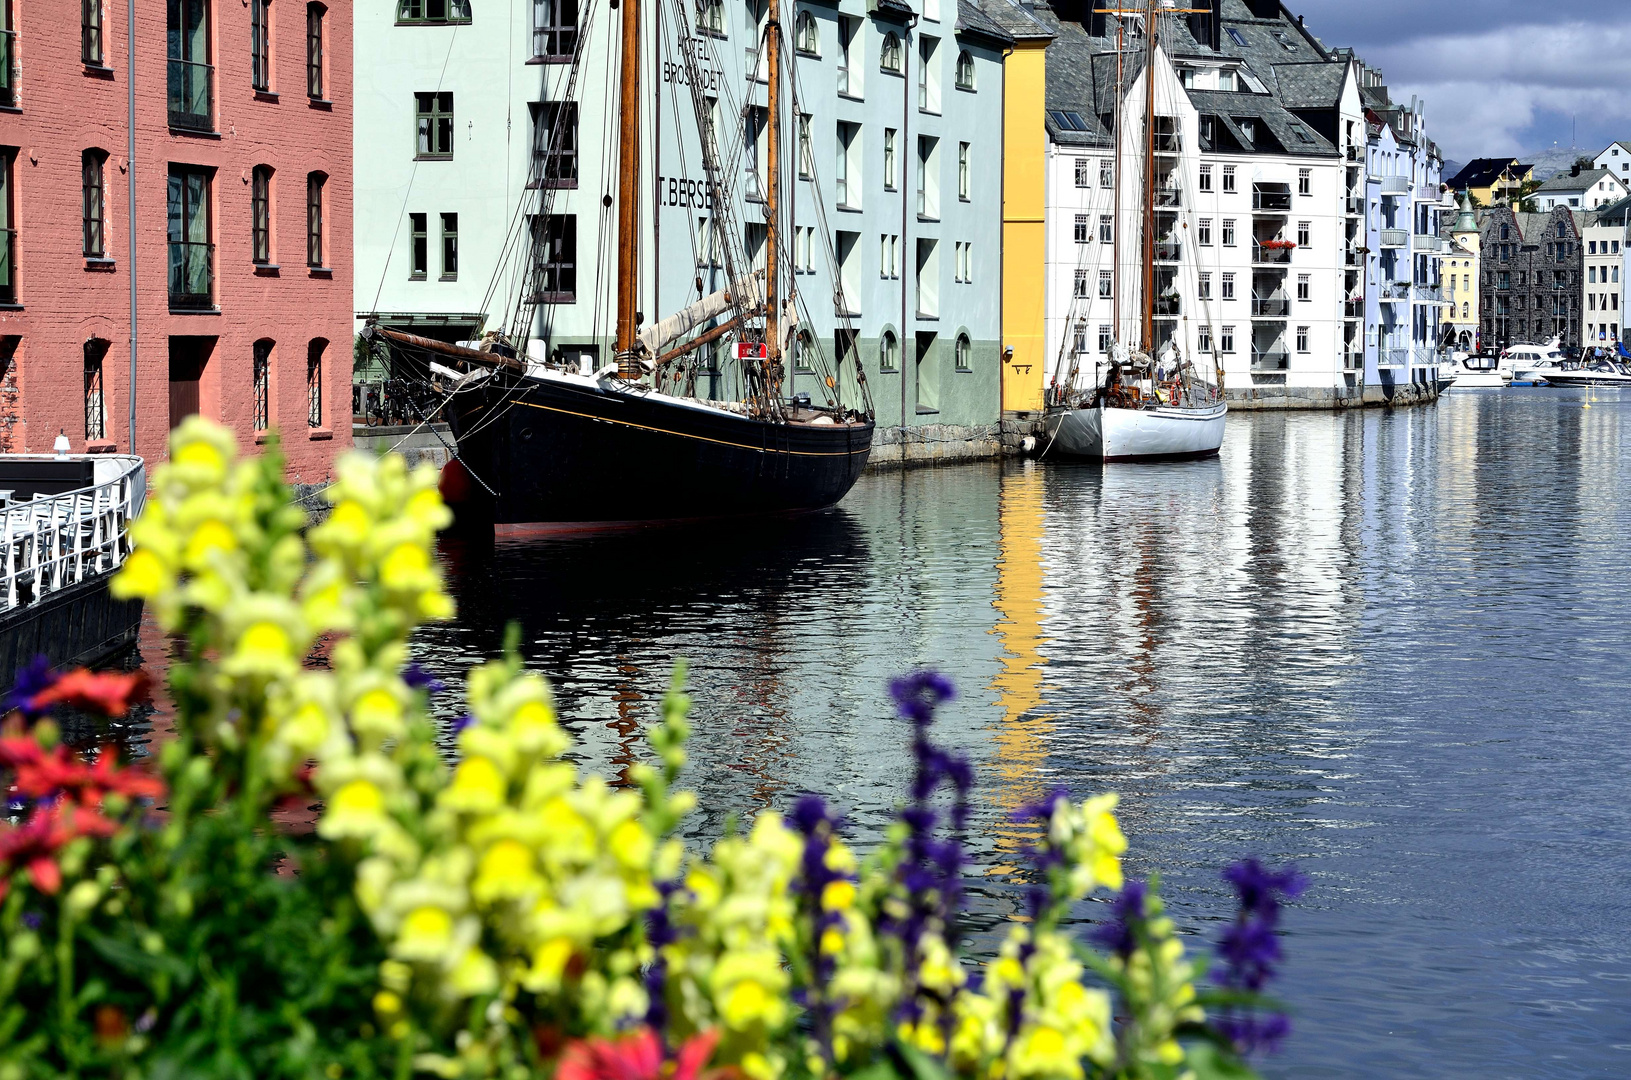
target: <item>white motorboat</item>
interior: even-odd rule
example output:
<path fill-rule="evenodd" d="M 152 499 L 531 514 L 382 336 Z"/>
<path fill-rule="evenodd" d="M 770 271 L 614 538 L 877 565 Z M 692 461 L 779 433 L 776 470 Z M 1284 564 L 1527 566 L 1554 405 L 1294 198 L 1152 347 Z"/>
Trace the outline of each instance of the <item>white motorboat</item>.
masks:
<path fill-rule="evenodd" d="M 1452 378 L 1451 386 L 1456 389 L 1481 388 L 1502 388 L 1510 382 L 1510 375 L 1501 370 L 1498 358 L 1485 354 L 1473 354 L 1453 353 L 1449 363 L 1440 369 L 1440 378 Z"/>
<path fill-rule="evenodd" d="M 1551 382 L 1551 376 L 1566 370 L 1566 359 L 1555 338 L 1545 345 L 1523 344 L 1513 345 L 1502 354 L 1500 367 L 1508 373 L 1511 384 L 1521 386 L 1539 386 Z"/>
<path fill-rule="evenodd" d="M 1631 365 L 1607 359 L 1597 359 L 1548 375 L 1546 380 L 1552 385 L 1562 387 L 1608 387 L 1631 386 Z"/>

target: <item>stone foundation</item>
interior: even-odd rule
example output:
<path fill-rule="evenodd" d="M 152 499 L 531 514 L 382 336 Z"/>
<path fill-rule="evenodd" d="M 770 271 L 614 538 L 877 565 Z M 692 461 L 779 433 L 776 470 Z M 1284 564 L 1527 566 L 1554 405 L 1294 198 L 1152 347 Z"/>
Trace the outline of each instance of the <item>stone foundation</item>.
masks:
<path fill-rule="evenodd" d="M 905 427 L 880 427 L 875 431 L 872 449 L 867 468 L 871 471 L 957 463 L 998 458 L 1005 452 L 1001 423 L 986 426 L 928 425 Z"/>
<path fill-rule="evenodd" d="M 1365 384 L 1350 389 L 1345 387 L 1300 387 L 1266 386 L 1241 389 L 1228 388 L 1225 395 L 1231 410 L 1239 411 L 1310 410 L 1335 410 L 1371 407 L 1405 407 L 1435 402 L 1439 395 L 1436 386 L 1411 383 L 1393 386 Z"/>

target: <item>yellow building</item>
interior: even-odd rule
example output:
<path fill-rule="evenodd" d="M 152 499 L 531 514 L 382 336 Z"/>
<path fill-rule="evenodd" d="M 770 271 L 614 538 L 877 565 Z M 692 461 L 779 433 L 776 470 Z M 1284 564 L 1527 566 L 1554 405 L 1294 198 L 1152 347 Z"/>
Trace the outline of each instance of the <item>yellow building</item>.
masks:
<path fill-rule="evenodd" d="M 1004 69 L 1002 317 L 1002 410 L 1005 418 L 1034 417 L 1042 411 L 1046 354 L 1045 331 L 1045 161 L 1047 138 L 1045 122 L 1046 50 L 1054 35 L 1039 21 L 1017 5 L 990 2 L 981 8 L 1016 39 Z"/>
<path fill-rule="evenodd" d="M 1479 158 L 1467 163 L 1455 176 L 1446 182 L 1451 189 L 1471 196 L 1477 206 L 1488 207 L 1500 202 L 1508 202 L 1524 183 L 1532 181 L 1534 166 L 1511 158 Z"/>
<path fill-rule="evenodd" d="M 1447 317 L 1443 320 L 1446 336 L 1455 350 L 1470 351 L 1478 345 L 1480 321 L 1479 288 L 1480 237 L 1477 217 L 1468 196 L 1464 191 L 1459 197 L 1461 211 L 1451 231 L 1449 248 L 1442 261 L 1442 278 L 1445 296 L 1448 303 Z"/>

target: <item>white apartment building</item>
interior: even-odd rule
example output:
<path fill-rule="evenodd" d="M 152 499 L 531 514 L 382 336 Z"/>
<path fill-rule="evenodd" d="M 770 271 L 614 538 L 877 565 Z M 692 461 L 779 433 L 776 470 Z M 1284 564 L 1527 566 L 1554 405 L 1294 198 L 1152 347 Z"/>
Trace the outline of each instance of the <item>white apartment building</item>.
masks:
<path fill-rule="evenodd" d="M 1605 148 L 1594 160 L 1594 168 L 1608 170 L 1631 184 L 1631 142 L 1618 141 Z"/>
<path fill-rule="evenodd" d="M 1220 367 L 1230 399 L 1276 405 L 1359 403 L 1364 378 L 1348 342 L 1358 335 L 1363 309 L 1346 301 L 1358 292 L 1358 267 L 1349 265 L 1361 210 L 1350 186 L 1349 159 L 1363 159 L 1364 121 L 1353 61 L 1334 58 L 1276 4 L 1254 4 L 1252 19 L 1231 18 L 1232 3 L 1174 23 L 1176 32 L 1157 48 L 1155 67 L 1156 203 L 1155 335 L 1157 348 L 1170 340 L 1205 375 Z M 1048 52 L 1047 295 L 1050 386 L 1077 370 L 1078 385 L 1092 385 L 1109 362 L 1111 344 L 1139 345 L 1144 289 L 1139 260 L 1146 90 L 1141 29 L 1135 27 L 1122 63 L 1126 71 L 1120 146 L 1113 146 L 1107 123 L 1116 110 L 1117 62 L 1113 23 L 1092 15 L 1085 24 L 1061 21 Z M 1118 169 L 1122 176 L 1120 206 L 1113 199 Z"/>
<path fill-rule="evenodd" d="M 1540 212 L 1547 212 L 1559 206 L 1565 206 L 1573 210 L 1594 210 L 1613 203 L 1631 194 L 1631 177 L 1624 178 L 1608 168 L 1582 169 L 1578 167 L 1557 175 L 1544 182 L 1535 192 L 1534 200 Z"/>
<path fill-rule="evenodd" d="M 1581 230 L 1584 253 L 1583 299 L 1581 305 L 1582 331 L 1581 344 L 1586 347 L 1611 347 L 1623 339 L 1622 332 L 1625 317 L 1624 246 L 1626 235 L 1626 209 L 1631 200 L 1622 200 L 1613 207 L 1585 214 Z"/>

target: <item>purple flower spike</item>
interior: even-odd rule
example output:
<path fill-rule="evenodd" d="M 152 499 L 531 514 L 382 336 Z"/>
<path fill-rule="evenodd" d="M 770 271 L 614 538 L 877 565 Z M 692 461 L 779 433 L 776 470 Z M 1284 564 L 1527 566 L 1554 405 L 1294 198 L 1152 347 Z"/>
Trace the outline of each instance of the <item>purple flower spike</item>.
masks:
<path fill-rule="evenodd" d="M 446 684 L 432 675 L 429 671 L 417 662 L 411 662 L 402 673 L 403 681 L 412 689 L 425 691 L 429 696 L 434 696 L 446 690 Z"/>
<path fill-rule="evenodd" d="M 52 668 L 49 660 L 44 654 L 36 656 L 17 673 L 15 685 L 0 702 L 0 714 L 20 709 L 29 720 L 35 719 L 44 714 L 46 710 L 36 712 L 28 707 L 28 703 L 44 690 L 54 685 L 58 677 Z"/>
<path fill-rule="evenodd" d="M 935 707 L 956 697 L 955 685 L 947 678 L 935 671 L 921 671 L 891 681 L 890 692 L 896 703 L 900 715 L 920 726 L 925 726 L 932 722 Z"/>
<path fill-rule="evenodd" d="M 1226 867 L 1221 876 L 1235 888 L 1239 904 L 1236 917 L 1219 941 L 1215 950 L 1225 965 L 1215 978 L 1230 989 L 1259 993 L 1276 976 L 1283 954 L 1277 930 L 1282 903 L 1300 895 L 1308 886 L 1307 878 L 1292 867 L 1272 871 L 1253 857 Z M 1275 1012 L 1259 1016 L 1249 1009 L 1227 1009 L 1217 1026 L 1242 1054 L 1273 1051 L 1290 1031 L 1289 1019 Z"/>
<path fill-rule="evenodd" d="M 1147 891 L 1147 885 L 1143 881 L 1129 880 L 1111 904 L 1112 914 L 1110 919 L 1098 925 L 1092 933 L 1093 939 L 1108 951 L 1125 958 L 1130 957 L 1137 946 L 1136 926 L 1145 918 Z"/>

